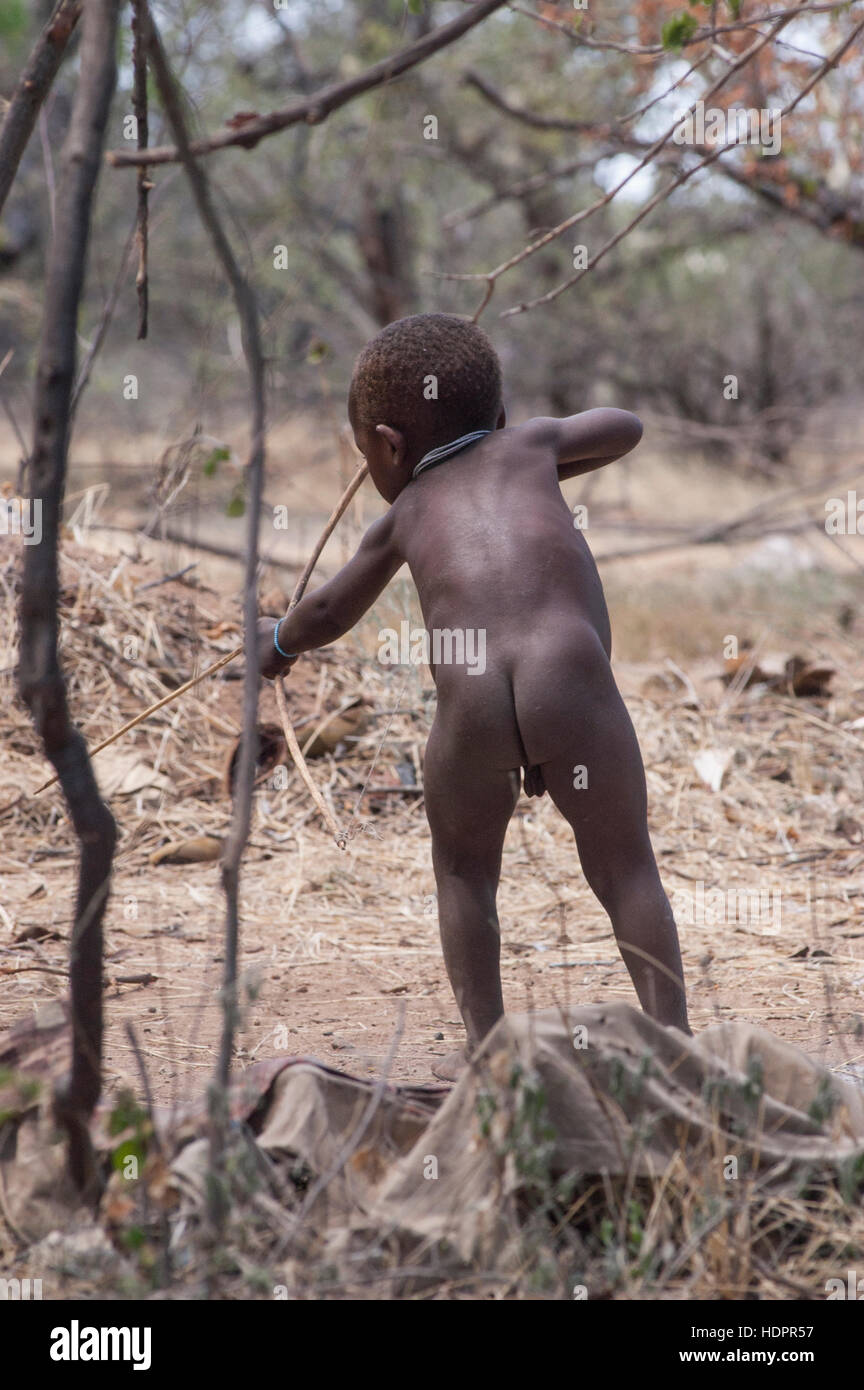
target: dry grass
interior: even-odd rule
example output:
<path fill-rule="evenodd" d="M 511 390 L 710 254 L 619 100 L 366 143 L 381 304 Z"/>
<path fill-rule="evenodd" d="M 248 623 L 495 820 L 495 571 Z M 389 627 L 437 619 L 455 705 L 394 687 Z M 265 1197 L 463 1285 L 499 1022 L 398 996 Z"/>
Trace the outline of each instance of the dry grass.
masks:
<path fill-rule="evenodd" d="M 839 1069 L 864 1075 L 864 846 L 861 829 L 864 672 L 858 642 L 835 619 L 848 594 L 840 581 L 815 579 L 767 594 L 763 580 L 736 579 L 734 593 L 712 610 L 709 587 L 689 585 L 706 628 L 657 603 L 664 592 L 680 604 L 684 583 L 665 574 L 640 590 L 624 649 L 637 650 L 636 613 L 645 614 L 638 649 L 658 652 L 657 660 L 619 664 L 618 674 L 637 727 L 648 775 L 653 839 L 667 887 L 676 902 L 696 1030 L 715 1019 L 746 1016 Z M 296 667 L 289 691 L 301 734 L 359 696 L 366 727 L 310 766 L 340 822 L 353 832 L 343 854 L 327 836 L 291 768 L 280 786 L 263 774 L 243 883 L 243 958 L 248 996 L 236 1064 L 280 1053 L 279 1028 L 291 1033 L 288 1050 L 319 1055 L 357 1075 L 379 1075 L 402 1000 L 408 1005 L 404 1036 L 390 1075 L 396 1080 L 427 1080 L 430 1059 L 453 1048 L 459 1034 L 440 959 L 422 796 L 422 750 L 434 703 L 425 672 L 390 672 L 374 659 L 377 630 L 416 613 L 407 585 L 395 584 L 351 640 Z M 574 1282 L 605 1289 L 609 1297 L 802 1297 L 854 1261 L 864 1242 L 861 1213 L 824 1174 L 772 1191 L 713 1194 L 705 1171 L 690 1162 L 673 1167 L 659 1185 L 624 1184 L 560 1194 L 557 1178 L 529 1201 L 515 1239 L 519 1257 L 505 1270 L 410 1274 L 398 1252 L 358 1262 L 354 1296 L 571 1297 Z M 229 812 L 221 778 L 239 724 L 240 684 L 217 677 L 96 759 L 102 785 L 125 770 L 116 757 L 134 754 L 142 787 L 110 798 L 121 832 L 108 934 L 107 1097 L 141 1088 L 123 1022 L 134 1021 L 156 1101 L 200 1093 L 214 1063 L 222 905 L 214 863 L 150 866 L 150 854 L 166 841 L 224 833 Z M 238 642 L 235 605 L 220 594 L 179 581 L 148 588 L 158 570 L 66 542 L 63 559 L 63 656 L 74 713 L 90 744 Z M 569 830 L 546 799 L 520 802 L 507 838 L 500 898 L 505 994 L 511 1009 L 633 997 L 606 919 L 581 880 Z M 74 859 L 60 794 L 28 795 L 47 773 L 26 713 L 10 698 L 0 713 L 6 775 L 1 800 L 4 854 L 0 874 L 0 1024 L 6 1028 L 63 992 Z M 274 1275 L 274 1203 L 290 1213 L 297 1183 L 270 1174 L 249 1206 L 238 1207 L 230 1266 L 219 1275 L 222 1295 L 246 1297 L 287 1279 L 299 1297 L 344 1296 L 345 1274 L 318 1268 L 315 1233 L 295 1245 L 284 1280 Z M 723 688 L 716 645 L 733 610 L 763 659 L 798 651 L 835 666 L 831 696 L 798 701 L 767 690 Z M 780 922 L 682 922 L 681 902 L 703 890 L 780 892 Z M 11 543 L 0 565 L 0 629 L 13 631 L 17 558 Z M 719 790 L 703 784 L 693 760 L 710 749 L 729 757 Z M 199 1291 L 205 1266 L 192 1244 L 183 1282 Z M 0 653 L 1 679 L 10 684 L 15 651 Z M 262 722 L 278 722 L 270 694 L 262 699 Z M 611 583 L 613 611 L 634 597 Z M 133 1260 L 132 1286 L 154 1273 Z M 123 981 L 152 973 L 151 984 Z"/>

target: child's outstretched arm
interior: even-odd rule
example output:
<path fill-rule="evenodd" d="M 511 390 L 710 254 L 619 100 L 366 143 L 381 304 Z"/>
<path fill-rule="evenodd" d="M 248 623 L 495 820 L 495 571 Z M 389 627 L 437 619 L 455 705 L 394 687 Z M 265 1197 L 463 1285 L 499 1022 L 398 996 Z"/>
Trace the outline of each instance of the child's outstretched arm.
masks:
<path fill-rule="evenodd" d="M 549 441 L 557 453 L 559 481 L 569 479 L 614 461 L 631 451 L 640 441 L 643 429 L 640 419 L 631 412 L 614 408 L 596 408 L 565 418 L 542 417 L 531 421 L 530 425 L 548 433 Z"/>
<path fill-rule="evenodd" d="M 394 544 L 392 518 L 388 512 L 369 527 L 354 557 L 329 581 L 302 599 L 299 604 L 276 624 L 272 619 L 262 619 L 258 626 L 259 668 L 262 675 L 270 679 L 285 671 L 292 663 L 279 655 L 274 642 L 275 629 L 280 649 L 285 653 L 298 654 L 333 642 L 350 630 L 371 606 L 404 562 Z"/>

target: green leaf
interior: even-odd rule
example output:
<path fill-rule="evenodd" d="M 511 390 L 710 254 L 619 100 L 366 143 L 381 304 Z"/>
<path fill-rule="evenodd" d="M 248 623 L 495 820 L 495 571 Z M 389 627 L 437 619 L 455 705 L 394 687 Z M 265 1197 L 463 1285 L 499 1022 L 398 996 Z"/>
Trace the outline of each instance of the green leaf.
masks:
<path fill-rule="evenodd" d="M 324 359 L 329 354 L 329 347 L 327 343 L 320 339 L 313 339 L 308 346 L 306 354 L 306 361 L 311 364 L 316 365 Z"/>
<path fill-rule="evenodd" d="M 226 516 L 233 518 L 238 518 L 243 516 L 245 512 L 245 501 L 242 490 L 238 490 L 233 494 L 228 503 L 226 509 Z"/>
<path fill-rule="evenodd" d="M 24 34 L 26 26 L 26 8 L 23 0 L 0 0 L 0 35 L 5 39 L 14 39 Z"/>
<path fill-rule="evenodd" d="M 109 1133 L 113 1136 L 121 1133 L 130 1128 L 134 1128 L 140 1132 L 148 1120 L 147 1112 L 137 1102 L 131 1092 L 122 1091 L 118 1096 L 109 1118 Z"/>
<path fill-rule="evenodd" d="M 214 476 L 216 472 L 218 464 L 223 461 L 227 461 L 230 457 L 230 449 L 223 446 L 214 449 L 207 458 L 203 465 L 203 472 L 205 476 L 210 477 Z"/>
<path fill-rule="evenodd" d="M 661 41 L 664 49 L 668 51 L 680 52 L 685 43 L 695 35 L 699 28 L 699 23 L 695 16 L 687 12 L 682 12 L 663 24 L 661 32 Z"/>
<path fill-rule="evenodd" d="M 118 1146 L 113 1151 L 111 1157 L 112 1169 L 123 1174 L 127 1158 L 132 1157 L 136 1160 L 138 1171 L 143 1167 L 147 1154 L 146 1146 L 140 1139 L 129 1139 Z"/>
<path fill-rule="evenodd" d="M 741 10 L 742 0 L 728 0 L 728 8 L 733 18 L 738 19 Z"/>

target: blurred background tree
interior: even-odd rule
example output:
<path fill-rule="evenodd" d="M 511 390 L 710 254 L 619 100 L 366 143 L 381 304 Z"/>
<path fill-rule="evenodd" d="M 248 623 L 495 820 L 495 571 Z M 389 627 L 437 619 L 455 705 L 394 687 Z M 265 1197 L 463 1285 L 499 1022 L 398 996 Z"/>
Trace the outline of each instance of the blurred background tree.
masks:
<path fill-rule="evenodd" d="M 337 111 L 322 126 L 297 125 L 248 150 L 234 147 L 209 158 L 209 173 L 259 289 L 276 420 L 299 409 L 329 420 L 341 418 L 353 357 L 365 339 L 394 317 L 426 309 L 474 313 L 483 285 L 445 277 L 487 271 L 612 188 L 680 111 L 723 74 L 767 26 L 754 0 L 682 6 L 681 0 L 605 0 L 602 11 L 563 4 L 513 5 L 417 70 Z M 568 412 L 610 400 L 688 427 L 669 446 L 700 444 L 712 457 L 772 471 L 782 464 L 809 408 L 850 399 L 860 388 L 863 348 L 862 46 L 855 44 L 784 123 L 781 151 L 772 155 L 751 146 L 724 156 L 673 193 L 584 279 L 545 307 L 504 319 L 500 311 L 548 292 L 572 275 L 575 245 L 593 255 L 675 171 L 700 157 L 693 149 L 671 144 L 612 201 L 503 276 L 482 319 L 504 358 L 511 414 Z M 461 11 L 446 0 L 296 0 L 281 9 L 270 0 L 166 0 L 153 8 L 202 135 L 242 113 L 263 112 L 360 70 Z M 244 399 L 238 327 L 175 164 L 153 168 L 150 339 L 134 343 L 134 263 L 129 258 L 117 307 L 82 409 L 94 429 L 131 373 L 142 385 L 124 420 L 136 430 L 176 434 L 195 420 L 217 436 Z M 67 122 L 77 63 L 75 36 L 0 221 L 0 347 L 15 349 L 3 383 L 6 393 L 28 388 L 40 315 L 45 246 L 52 215 L 53 165 Z M 855 17 L 858 0 L 797 18 L 710 101 L 712 106 L 780 107 L 805 85 Z M 85 353 L 126 253 L 134 215 L 133 172 L 116 169 L 102 179 L 80 338 Z M 0 88 L 8 97 L 51 3 L 0 0 Z M 131 108 L 130 34 L 124 27 L 110 142 L 122 148 Z M 151 111 L 151 144 L 167 142 L 156 100 Z M 737 377 L 735 403 L 724 396 L 723 381 Z M 752 12 L 752 25 L 725 32 Z"/>

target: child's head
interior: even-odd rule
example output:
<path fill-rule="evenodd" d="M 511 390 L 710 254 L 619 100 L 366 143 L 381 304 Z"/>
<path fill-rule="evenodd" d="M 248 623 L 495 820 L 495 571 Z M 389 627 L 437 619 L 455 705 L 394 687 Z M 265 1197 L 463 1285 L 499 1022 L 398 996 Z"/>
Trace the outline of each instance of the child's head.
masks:
<path fill-rule="evenodd" d="M 381 495 L 391 502 L 411 479 L 411 471 L 425 452 L 471 431 L 499 427 L 503 422 L 500 363 L 488 337 L 477 324 L 451 314 L 420 314 L 392 322 L 364 347 L 356 362 L 349 395 L 349 415 L 359 449 L 367 459 L 373 479 Z"/>

